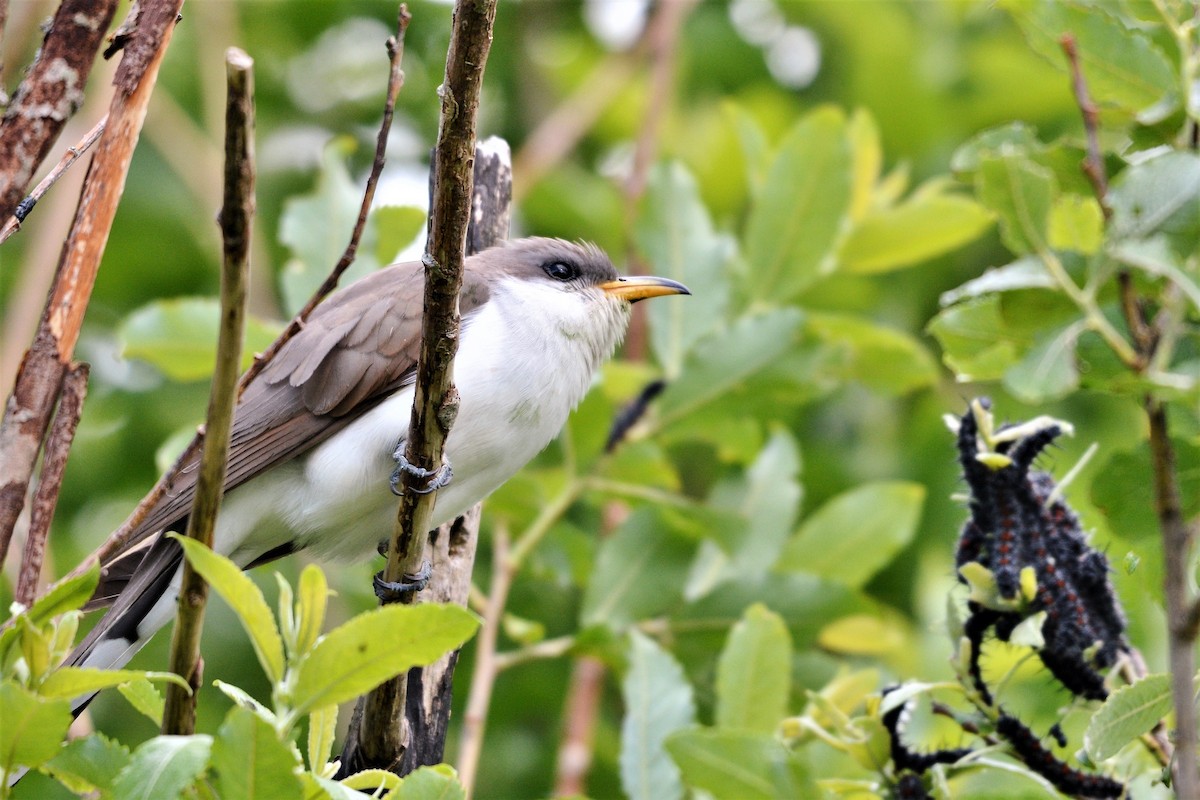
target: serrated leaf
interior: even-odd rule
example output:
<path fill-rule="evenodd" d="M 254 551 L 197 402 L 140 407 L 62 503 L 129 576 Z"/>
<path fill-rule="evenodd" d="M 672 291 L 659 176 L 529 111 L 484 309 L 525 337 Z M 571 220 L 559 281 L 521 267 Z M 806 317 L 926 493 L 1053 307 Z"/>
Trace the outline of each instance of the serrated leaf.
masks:
<path fill-rule="evenodd" d="M 466 793 L 458 779 L 457 774 L 449 765 L 440 764 L 433 766 L 425 766 L 418 769 L 405 778 L 395 796 L 395 800 L 465 800 Z"/>
<path fill-rule="evenodd" d="M 1005 373 L 1004 384 L 1015 396 L 1029 403 L 1038 403 L 1066 396 L 1078 386 L 1080 377 L 1075 357 L 1076 346 L 1081 330 L 1080 324 L 1072 324 L 1043 335 L 1027 353 Z"/>
<path fill-rule="evenodd" d="M 68 700 L 41 698 L 30 693 L 14 682 L 6 681 L 0 684 L 0 722 L 0 765 L 6 773 L 18 766 L 36 767 L 55 756 L 65 736 L 72 719 Z"/>
<path fill-rule="evenodd" d="M 666 742 L 667 750 L 680 768 L 687 786 L 706 792 L 716 800 L 778 800 L 813 796 L 812 789 L 804 773 L 801 763 L 774 736 L 758 733 L 694 728 L 673 734 Z"/>
<path fill-rule="evenodd" d="M 221 800 L 290 800 L 300 795 L 301 787 L 294 773 L 299 766 L 296 756 L 291 748 L 281 741 L 273 728 L 251 711 L 235 705 L 227 714 L 213 743 L 211 755 L 211 765 L 216 774 L 215 783 Z"/>
<path fill-rule="evenodd" d="M 77 794 L 84 794 L 98 790 L 104 792 L 111 790 L 115 777 L 128 765 L 131 756 L 128 748 L 100 733 L 93 733 L 85 737 L 66 743 L 54 758 L 44 764 L 42 768 Z"/>
<path fill-rule="evenodd" d="M 730 236 L 717 232 L 701 199 L 695 180 L 682 164 L 674 162 L 654 168 L 651 172 L 634 231 L 635 242 L 647 260 L 649 270 L 654 274 L 676 280 L 688 286 L 693 295 L 680 302 L 658 302 L 649 307 L 651 345 L 668 378 L 674 378 L 682 369 L 685 356 L 706 333 L 723 326 L 729 299 L 728 267 L 735 254 L 736 243 Z"/>
<path fill-rule="evenodd" d="M 210 377 L 214 368 L 219 327 L 220 312 L 218 300 L 210 297 L 185 297 L 154 301 L 137 309 L 124 318 L 118 328 L 118 337 L 122 344 L 121 357 L 147 361 L 169 378 L 178 381 L 193 381 Z M 264 350 L 271 344 L 282 329 L 281 323 L 247 316 L 241 367 L 246 368 L 252 363 L 255 353 Z"/>
<path fill-rule="evenodd" d="M 718 728 L 747 730 L 768 733 L 774 732 L 786 713 L 791 681 L 791 639 L 783 619 L 761 603 L 748 607 L 742 618 L 731 630 L 717 663 L 717 690 L 716 724 Z"/>
<path fill-rule="evenodd" d="M 968 197 L 935 191 L 919 191 L 916 195 L 896 207 L 874 210 L 863 217 L 848 234 L 839 251 L 839 263 L 846 272 L 863 274 L 874 274 L 920 264 L 955 249 L 979 237 L 993 223 L 993 214 Z"/>
<path fill-rule="evenodd" d="M 1000 300 L 996 295 L 989 295 L 957 304 L 940 312 L 929 324 L 928 331 L 937 339 L 943 350 L 943 360 L 955 373 L 958 381 L 979 381 L 1000 379 L 1018 357 L 1020 342 L 1007 330 L 1001 313 Z"/>
<path fill-rule="evenodd" d="M 692 543 L 671 531 L 659 512 L 652 508 L 643 508 L 636 511 L 611 535 L 602 542 L 584 597 L 580 614 L 583 626 L 602 624 L 618 629 L 671 608 L 679 602 L 694 547 Z"/>
<path fill-rule="evenodd" d="M 207 765 L 212 745 L 212 737 L 206 735 L 176 736 L 163 735 L 151 739 L 140 746 L 133 754 L 128 765 L 119 773 L 113 784 L 113 795 L 123 800 L 165 800 L 178 797 L 203 773 Z"/>
<path fill-rule="evenodd" d="M 1184 258 L 1194 255 L 1200 245 L 1200 156 L 1187 152 L 1170 152 L 1129 167 L 1114 180 L 1107 198 L 1113 211 L 1111 233 L 1113 239 L 1146 238 L 1156 234 L 1166 235 L 1177 253 Z"/>
<path fill-rule="evenodd" d="M 161 727 L 165 703 L 164 697 L 150 681 L 143 678 L 133 680 L 118 686 L 118 691 L 134 709 L 146 716 L 157 726 Z"/>
<path fill-rule="evenodd" d="M 79 695 L 88 694 L 141 679 L 149 681 L 167 681 L 180 686 L 190 693 L 190 688 L 186 681 L 174 673 L 168 672 L 148 672 L 137 670 L 109 670 L 64 666 L 51 673 L 39 687 L 39 694 L 47 697 L 72 698 Z"/>
<path fill-rule="evenodd" d="M 186 537 L 170 534 L 180 543 L 189 562 L 233 610 L 249 636 L 257 657 L 269 680 L 274 683 L 282 679 L 284 672 L 283 643 L 274 619 L 260 589 L 232 561 L 217 554 L 202 544 Z"/>
<path fill-rule="evenodd" d="M 1131 685 L 1123 686 L 1111 693 L 1101 707 L 1091 718 L 1084 736 L 1084 746 L 1092 761 L 1098 762 L 1116 755 L 1124 746 L 1159 723 L 1170 711 L 1172 707 L 1170 676 L 1166 674 L 1154 674 L 1146 677 Z"/>
<path fill-rule="evenodd" d="M 926 492 L 921 484 L 896 481 L 863 484 L 830 500 L 808 518 L 786 546 L 776 566 L 777 571 L 803 571 L 842 582 L 851 587 L 860 587 L 911 541 L 921 514 Z"/>
<path fill-rule="evenodd" d="M 1060 0 L 1008 0 L 1004 4 L 1013 14 L 1033 49 L 1061 70 L 1067 71 L 1067 62 L 1060 43 L 1063 35 L 1069 34 L 1075 39 L 1082 72 L 1092 98 L 1101 103 L 1114 105 L 1136 112 L 1153 106 L 1174 90 L 1176 81 L 1170 61 L 1152 40 L 1140 31 L 1129 28 L 1098 6 L 1077 4 Z"/>
<path fill-rule="evenodd" d="M 774 303 L 787 302 L 819 278 L 832 272 L 835 266 L 833 256 L 847 223 L 850 205 L 853 168 L 845 116 L 839 108 L 821 107 L 804 116 L 784 138 L 767 174 L 766 181 L 750 212 L 744 240 L 746 261 L 751 267 L 751 290 L 756 298 Z"/>
<path fill-rule="evenodd" d="M 415 606 L 391 605 L 360 614 L 322 637 L 299 666 L 290 696 L 292 715 L 297 718 L 317 708 L 346 701 L 366 692 L 388 679 L 415 666 L 426 666 L 462 644 L 474 634 L 479 625 L 478 617 L 460 606 L 429 603 Z"/>
<path fill-rule="evenodd" d="M 982 158 L 976 177 L 976 192 L 981 201 L 999 215 L 1002 240 L 1009 249 L 1018 254 L 1037 252 L 1048 248 L 1048 228 L 1051 208 L 1057 189 L 1053 174 L 1049 170 L 1021 155 Z"/>
<path fill-rule="evenodd" d="M 622 683 L 625 712 L 621 728 L 620 765 L 621 784 L 627 796 L 636 800 L 670 800 L 683 797 L 683 787 L 678 769 L 667 756 L 663 741 L 672 733 L 694 724 L 696 711 L 691 687 L 680 666 L 671 655 L 646 636 L 634 631 L 630 633 L 629 669 Z"/>

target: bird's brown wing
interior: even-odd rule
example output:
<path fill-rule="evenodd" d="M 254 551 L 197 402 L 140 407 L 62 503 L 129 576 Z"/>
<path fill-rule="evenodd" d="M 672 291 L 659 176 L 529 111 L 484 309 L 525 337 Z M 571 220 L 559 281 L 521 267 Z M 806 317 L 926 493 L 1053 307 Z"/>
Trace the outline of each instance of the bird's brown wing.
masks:
<path fill-rule="evenodd" d="M 424 276 L 420 262 L 406 262 L 375 272 L 330 297 L 313 312 L 302 329 L 283 348 L 245 392 L 235 412 L 224 490 L 228 491 L 268 469 L 318 445 L 414 379 L 419 348 Z M 193 502 L 199 459 L 195 458 L 185 465 L 161 500 L 153 506 L 122 548 L 103 564 L 101 581 L 89 607 L 108 606 L 131 580 L 160 531 L 182 528 Z M 465 318 L 485 302 L 488 294 L 486 279 L 467 264 L 460 310 Z"/>

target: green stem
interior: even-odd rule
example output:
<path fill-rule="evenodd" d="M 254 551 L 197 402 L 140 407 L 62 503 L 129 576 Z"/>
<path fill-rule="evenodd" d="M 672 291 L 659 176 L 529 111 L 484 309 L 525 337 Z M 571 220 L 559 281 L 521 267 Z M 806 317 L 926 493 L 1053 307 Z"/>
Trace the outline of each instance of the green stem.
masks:
<path fill-rule="evenodd" d="M 1044 265 L 1061 289 L 1084 314 L 1087 327 L 1100 335 L 1125 365 L 1133 369 L 1139 369 L 1141 362 L 1135 350 L 1103 314 L 1096 302 L 1094 295 L 1081 289 L 1072 279 L 1055 253 L 1046 247 L 1040 247 L 1037 252 Z"/>

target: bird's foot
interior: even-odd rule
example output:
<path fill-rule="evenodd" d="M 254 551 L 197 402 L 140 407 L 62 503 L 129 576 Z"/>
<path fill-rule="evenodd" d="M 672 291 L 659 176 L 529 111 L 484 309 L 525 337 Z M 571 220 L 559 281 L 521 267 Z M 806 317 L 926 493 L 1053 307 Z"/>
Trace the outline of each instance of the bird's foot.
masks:
<path fill-rule="evenodd" d="M 373 577 L 373 588 L 378 598 L 385 603 L 397 602 L 408 594 L 422 591 L 427 585 L 432 575 L 432 568 L 430 562 L 425 561 L 417 574 L 404 573 L 403 580 L 396 582 L 384 581 L 382 570 Z"/>
<path fill-rule="evenodd" d="M 401 477 L 404 472 L 426 483 L 422 486 L 412 486 L 412 492 L 422 495 L 428 494 L 446 486 L 452 481 L 453 473 L 450 463 L 446 462 L 436 470 L 427 470 L 416 466 L 409 462 L 399 446 L 393 456 L 397 465 L 391 474 L 389 482 L 392 493 L 397 496 L 401 496 L 402 492 L 400 486 Z"/>

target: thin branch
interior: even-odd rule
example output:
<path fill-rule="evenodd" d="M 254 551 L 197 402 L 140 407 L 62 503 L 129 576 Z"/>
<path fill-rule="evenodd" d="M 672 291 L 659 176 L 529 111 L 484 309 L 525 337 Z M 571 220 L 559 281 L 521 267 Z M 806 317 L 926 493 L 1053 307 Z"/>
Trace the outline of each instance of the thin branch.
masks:
<path fill-rule="evenodd" d="M 315 308 L 336 288 L 341 277 L 354 261 L 372 203 L 378 181 L 386 160 L 386 146 L 398 95 L 404 84 L 405 75 L 402 69 L 405 36 L 411 17 L 405 4 L 400 5 L 396 35 L 388 39 L 386 44 L 390 65 L 386 98 L 373 161 L 357 219 L 345 251 L 330 273 L 280 335 L 265 352 L 256 356 L 252 365 L 243 376 L 239 388 L 239 396 L 287 342 L 301 330 L 305 321 Z"/>
<path fill-rule="evenodd" d="M 223 204 L 219 216 L 223 245 L 221 288 L 221 320 L 216 361 L 205 428 L 207 432 L 193 505 L 188 519 L 187 536 L 211 548 L 224 484 L 243 342 L 250 242 L 255 203 L 253 60 L 242 50 L 231 48 L 226 53 L 227 94 Z M 198 688 L 201 661 L 200 640 L 208 591 L 207 583 L 185 560 L 180 591 L 177 620 L 171 646 L 170 669 Z M 188 735 L 195 730 L 195 694 L 175 684 L 168 686 L 162 726 L 163 734 Z"/>
<path fill-rule="evenodd" d="M 79 421 L 86 392 L 90 367 L 85 363 L 76 363 L 69 369 L 64 378 L 61 396 L 53 424 L 47 437 L 41 473 L 31 506 L 30 521 L 23 552 L 15 597 L 16 602 L 29 606 L 37 594 L 47 541 L 69 453 Z"/>
<path fill-rule="evenodd" d="M 1189 578 L 1193 540 L 1182 512 L 1174 452 L 1170 441 L 1165 406 L 1159 401 L 1148 397 L 1146 402 L 1155 491 L 1155 507 L 1162 536 L 1164 560 L 1164 593 L 1166 601 L 1168 630 L 1168 660 L 1175 714 L 1173 787 L 1178 797 L 1200 798 L 1200 774 L 1197 762 L 1197 719 L 1193 684 L 1195 669 L 1195 630 L 1188 621 L 1196 599 L 1190 597 Z"/>
<path fill-rule="evenodd" d="M 19 205 L 0 232 L 0 245 L 20 229 L 21 225 L 36 204 L 76 160 L 88 150 L 99 138 L 103 132 L 108 117 L 104 117 L 74 146 L 68 149 L 56 167 L 38 183 L 34 189 Z"/>
<path fill-rule="evenodd" d="M 1082 168 L 1091 185 L 1106 220 L 1111 218 L 1112 211 L 1107 198 L 1107 177 L 1098 139 L 1099 113 L 1092 99 L 1080 65 L 1075 37 L 1069 33 L 1063 35 L 1060 40 L 1060 45 L 1067 57 L 1072 78 L 1072 89 L 1083 118 L 1087 142 L 1087 149 Z"/>
<path fill-rule="evenodd" d="M 49 152 L 65 124 L 82 102 L 87 81 L 101 43 L 116 11 L 117 0 L 62 0 L 36 59 L 15 93 L 0 123 L 0 140 L 6 144 L 0 151 L 0 220 L 8 220 L 24 195 L 35 172 Z"/>
<path fill-rule="evenodd" d="M 434 191 L 430 217 L 430 234 L 426 252 L 422 336 L 411 420 L 404 454 L 411 466 L 434 471 L 442 466 L 445 442 L 459 404 L 451 379 L 459 332 L 458 298 L 461 286 L 466 236 L 470 218 L 476 141 L 476 119 L 484 68 L 489 54 L 497 0 L 459 0 L 455 6 L 443 84 L 441 88 L 442 112 L 434 158 Z M 405 708 L 407 676 L 403 674 L 372 691 L 365 700 L 362 724 L 358 731 L 356 755 L 362 764 L 396 770 L 406 745 L 399 721 Z M 418 573 L 423 565 L 436 492 L 425 493 L 412 474 L 404 472 L 397 520 L 389 542 L 389 553 L 383 579 L 394 584 L 403 581 L 405 575 Z M 402 596 L 406 602 L 415 601 L 415 591 Z"/>
<path fill-rule="evenodd" d="M 593 656 L 585 656 L 574 660 L 565 706 L 564 734 L 557 753 L 553 797 L 585 796 L 586 792 L 586 780 L 592 761 L 596 721 L 598 717 L 601 696 L 607 671 L 603 662 Z"/>
<path fill-rule="evenodd" d="M 473 795 L 483 743 L 492 692 L 499 670 L 496 664 L 498 638 L 509 593 L 515 573 L 508 559 L 509 539 L 508 530 L 498 525 L 493 534 L 493 572 L 481 629 L 477 640 L 475 662 L 461 733 L 457 770 L 468 797 Z"/>
<path fill-rule="evenodd" d="M 0 562 L 6 553 L 64 374 L 70 362 L 98 270 L 159 69 L 183 0 L 144 0 L 114 80 L 115 91 L 110 106 L 106 128 L 97 147 L 56 276 L 39 328 L 22 364 L 0 428 Z"/>

